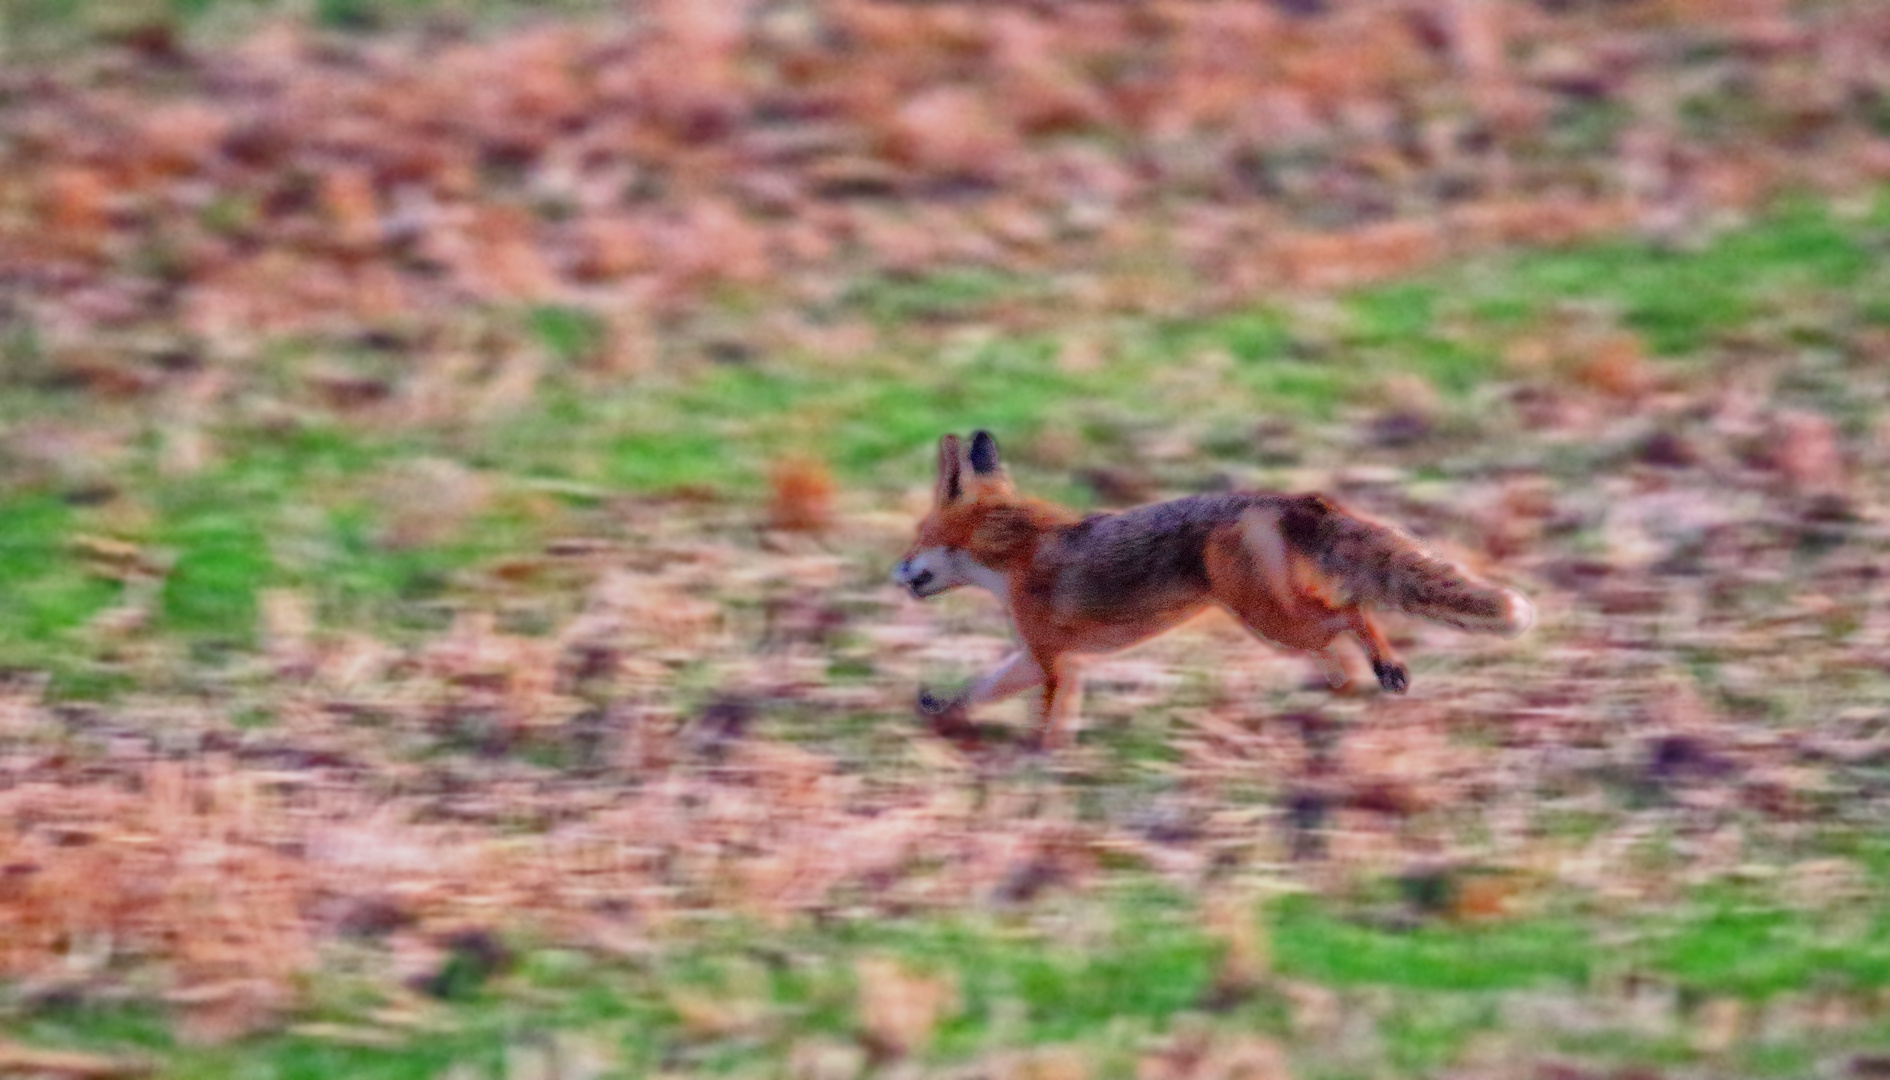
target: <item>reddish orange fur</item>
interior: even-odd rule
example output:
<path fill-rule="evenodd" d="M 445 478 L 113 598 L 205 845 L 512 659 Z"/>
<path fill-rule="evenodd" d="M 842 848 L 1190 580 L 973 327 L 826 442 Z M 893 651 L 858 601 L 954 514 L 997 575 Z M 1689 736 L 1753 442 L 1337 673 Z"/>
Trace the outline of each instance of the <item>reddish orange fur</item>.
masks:
<path fill-rule="evenodd" d="M 985 584 L 1007 601 L 1023 650 L 948 703 L 922 696 L 922 708 L 937 715 L 1041 685 L 1042 741 L 1057 743 L 1073 699 L 1069 657 L 1124 648 L 1167 631 L 1218 603 L 1259 637 L 1289 648 L 1321 654 L 1335 683 L 1343 681 L 1343 666 L 1330 649 L 1337 637 L 1350 633 L 1364 648 L 1383 687 L 1402 693 L 1409 677 L 1364 605 L 1385 595 L 1387 567 L 1402 567 L 1394 584 L 1434 607 L 1464 608 L 1489 623 L 1483 606 L 1514 596 L 1436 559 L 1407 535 L 1362 520 L 1320 497 L 1253 493 L 1214 500 L 1182 500 L 1108 518 L 1083 520 L 1064 508 L 1019 495 L 997 463 L 995 441 L 979 432 L 968 465 L 955 435 L 942 440 L 936 505 L 922 522 L 897 573 L 920 596 L 970 583 Z M 1351 544 L 1334 566 L 1331 547 L 1305 551 L 1305 534 L 1332 524 L 1325 534 Z M 917 568 L 928 557 L 946 578 L 938 590 L 920 592 L 938 574 Z M 1499 620 L 1473 629 L 1520 632 Z M 1516 596 L 1515 619 L 1527 614 L 1527 603 Z"/>

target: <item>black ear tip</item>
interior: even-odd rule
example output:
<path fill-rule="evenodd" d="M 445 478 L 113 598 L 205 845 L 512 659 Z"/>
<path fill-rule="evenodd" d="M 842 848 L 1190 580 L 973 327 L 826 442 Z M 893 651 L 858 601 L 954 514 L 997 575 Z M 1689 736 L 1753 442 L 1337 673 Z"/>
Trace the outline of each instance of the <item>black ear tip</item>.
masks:
<path fill-rule="evenodd" d="M 988 431 L 978 430 L 973 434 L 970 455 L 970 461 L 974 470 L 980 474 L 994 472 L 998 466 L 999 454 L 996 440 Z"/>

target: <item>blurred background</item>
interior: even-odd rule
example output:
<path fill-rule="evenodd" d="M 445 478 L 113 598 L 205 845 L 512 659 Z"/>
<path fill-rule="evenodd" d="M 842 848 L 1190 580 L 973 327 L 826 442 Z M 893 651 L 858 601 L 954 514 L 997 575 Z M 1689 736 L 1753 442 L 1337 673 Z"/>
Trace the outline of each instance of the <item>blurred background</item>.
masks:
<path fill-rule="evenodd" d="M 0 1076 L 587 1078 L 643 1075 L 1237 1078 L 1878 1076 L 1890 1073 L 1890 787 L 1890 537 L 1890 6 L 1868 0 L 1199 0 L 1188 2 L 7 0 L 0 8 Z M 1329 490 L 1531 595 L 1539 625 L 1514 643 L 1393 620 L 1414 672 L 1409 696 L 1327 690 L 1319 670 L 1213 618 L 1090 669 L 1079 745 L 1050 759 L 951 745 L 915 723 L 917 687 L 956 685 L 1010 647 L 1004 612 L 981 594 L 916 603 L 886 581 L 930 495 L 937 437 L 992 429 L 1023 488 L 1091 511 L 1230 487 Z"/>

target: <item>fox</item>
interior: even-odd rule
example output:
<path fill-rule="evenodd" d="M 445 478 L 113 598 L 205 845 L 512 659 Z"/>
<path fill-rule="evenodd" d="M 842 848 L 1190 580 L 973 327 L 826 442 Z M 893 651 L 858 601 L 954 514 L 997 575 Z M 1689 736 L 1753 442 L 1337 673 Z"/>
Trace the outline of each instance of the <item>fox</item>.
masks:
<path fill-rule="evenodd" d="M 1315 657 L 1336 689 L 1350 681 L 1337 644 L 1347 635 L 1359 642 L 1383 691 L 1404 694 L 1411 674 L 1372 617 L 1374 608 L 1390 608 L 1470 632 L 1517 638 L 1534 624 L 1534 608 L 1520 592 L 1473 575 L 1402 530 L 1351 511 L 1326 494 L 1250 491 L 1196 495 L 1090 517 L 1017 492 L 990 431 L 977 430 L 966 447 L 955 433 L 941 437 L 932 506 L 891 577 L 918 601 L 966 586 L 983 587 L 1008 607 L 1020 648 L 948 698 L 921 687 L 916 707 L 943 733 L 968 730 L 970 708 L 1038 690 L 1037 725 L 1026 742 L 1045 751 L 1065 745 L 1080 689 L 1072 669 L 1075 659 L 1139 645 L 1218 605 L 1259 639 Z"/>

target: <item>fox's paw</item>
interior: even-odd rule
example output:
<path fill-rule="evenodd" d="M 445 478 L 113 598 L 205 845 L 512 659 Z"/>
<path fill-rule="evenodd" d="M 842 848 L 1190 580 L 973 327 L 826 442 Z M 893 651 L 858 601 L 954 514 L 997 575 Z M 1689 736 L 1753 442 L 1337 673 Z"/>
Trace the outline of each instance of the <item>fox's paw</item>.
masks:
<path fill-rule="evenodd" d="M 960 699 L 939 699 L 928 689 L 921 689 L 916 702 L 916 710 L 924 724 L 933 734 L 959 744 L 961 749 L 967 749 L 982 742 L 982 736 L 978 728 L 969 720 L 968 711 Z"/>
<path fill-rule="evenodd" d="M 1385 691 L 1396 694 L 1406 693 L 1410 683 L 1410 677 L 1408 669 L 1404 664 L 1395 662 L 1374 662 L 1373 669 L 1381 686 Z"/>
<path fill-rule="evenodd" d="M 927 688 L 920 688 L 916 704 L 918 712 L 922 715 L 928 717 L 937 717 L 952 711 L 956 702 L 951 699 L 942 699 L 936 696 Z"/>

